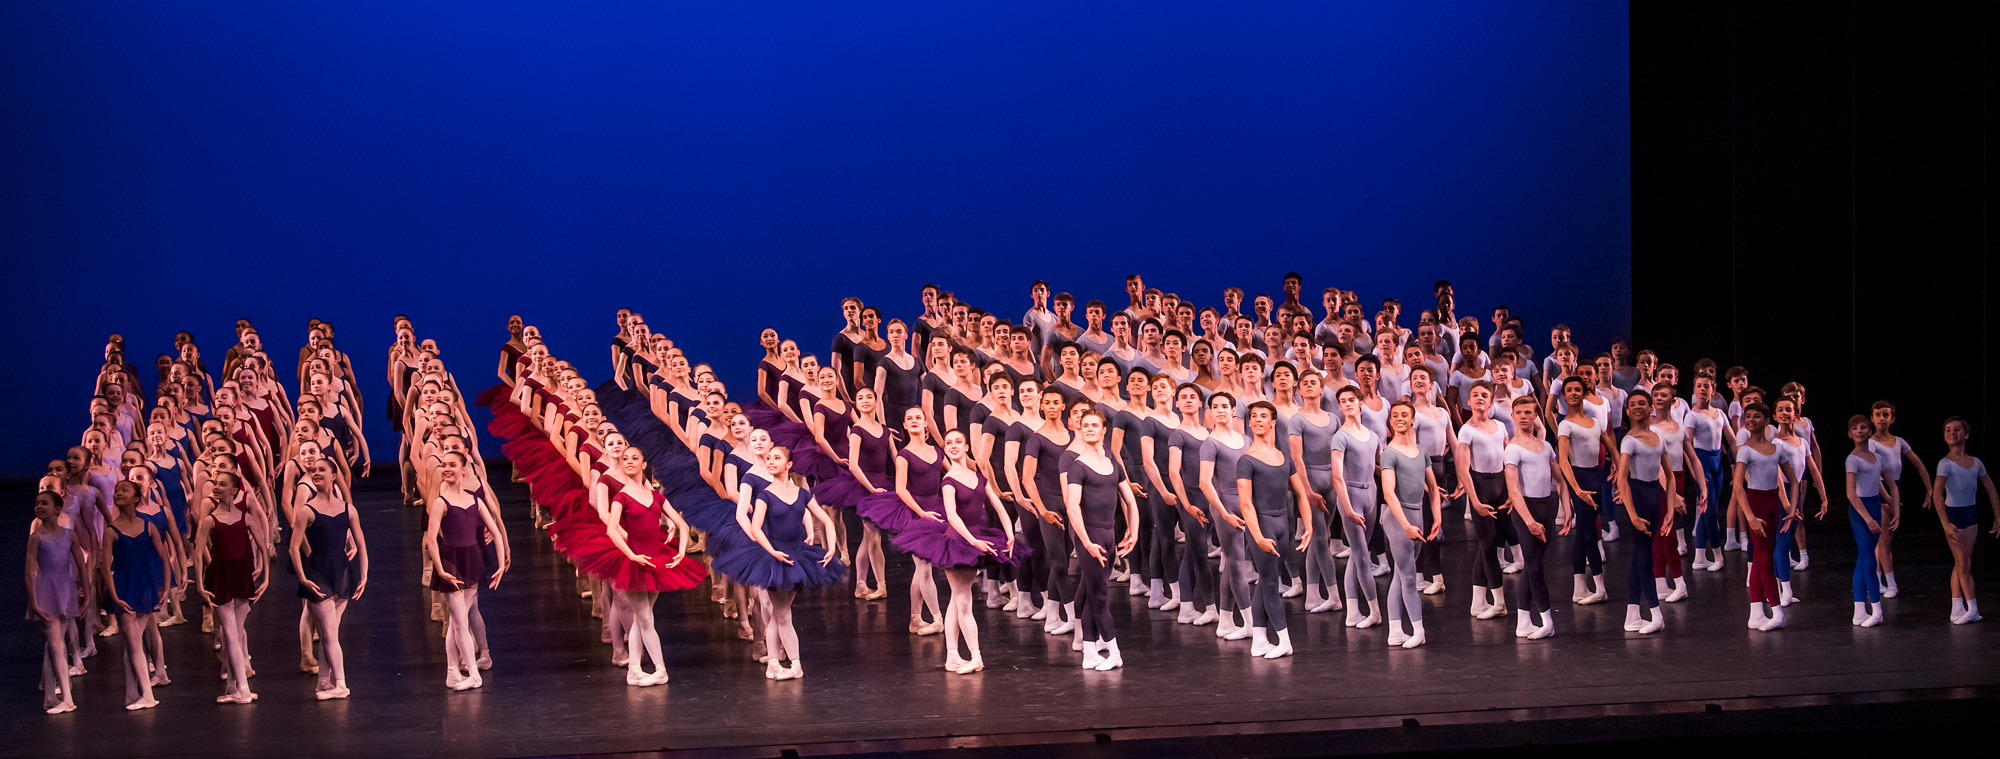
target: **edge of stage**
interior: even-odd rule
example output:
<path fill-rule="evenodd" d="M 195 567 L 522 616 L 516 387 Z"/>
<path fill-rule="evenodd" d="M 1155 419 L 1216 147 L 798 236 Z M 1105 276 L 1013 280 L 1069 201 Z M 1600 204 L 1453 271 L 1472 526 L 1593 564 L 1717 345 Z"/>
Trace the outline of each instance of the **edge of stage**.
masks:
<path fill-rule="evenodd" d="M 1948 624 L 1944 580 L 1950 563 L 1941 537 L 1914 518 L 1897 543 L 1901 597 L 1889 601 L 1883 626 L 1851 627 L 1848 592 L 1854 549 L 1843 522 L 1810 524 L 1813 567 L 1797 574 L 1790 628 L 1773 634 L 1746 630 L 1742 554 L 1724 572 L 1690 572 L 1694 597 L 1666 607 L 1667 630 L 1650 636 L 1624 633 L 1621 603 L 1574 608 L 1566 602 L 1567 562 L 1550 566 L 1559 635 L 1541 642 L 1514 638 L 1512 620 L 1476 621 L 1466 614 L 1464 524 L 1447 520 L 1446 577 L 1458 583 L 1444 597 L 1425 597 L 1429 645 L 1408 651 L 1386 647 L 1386 630 L 1343 628 L 1340 614 L 1290 614 L 1296 656 L 1270 661 L 1144 607 L 1142 597 L 1113 599 L 1126 667 L 1106 673 L 1082 671 L 1066 639 L 1049 638 L 1037 624 L 976 605 L 987 670 L 966 677 L 944 673 L 942 637 L 906 634 L 908 558 L 891 552 L 891 598 L 863 603 L 838 590 L 802 595 L 797 606 L 806 678 L 769 682 L 702 590 L 665 595 L 655 608 L 673 682 L 652 689 L 626 686 L 560 558 L 527 526 L 524 486 L 498 486 L 518 558 L 502 587 L 481 597 L 497 662 L 482 689 L 454 694 L 443 687 L 443 648 L 417 587 L 420 511 L 398 506 L 393 472 L 362 482 L 356 493 L 374 564 L 366 594 L 351 607 L 343 629 L 352 699 L 317 703 L 295 657 L 298 603 L 289 568 L 279 568 L 249 624 L 258 704 L 219 706 L 214 654 L 196 624 L 163 630 L 172 685 L 158 690 L 161 707 L 123 712 L 121 669 L 105 643 L 78 684 L 79 711 L 51 717 L 37 709 L 38 628 L 28 623 L 0 627 L 1 744 L 22 755 L 517 756 L 659 752 L 716 757 L 942 752 L 1037 756 L 1314 755 L 1637 741 L 1683 737 L 1939 725 L 1954 715 L 1991 714 L 2000 689 L 2000 626 Z M 1612 543 L 1609 586 L 1621 597 L 1626 542 Z M 25 608 L 20 583 L 0 584 L 0 608 Z M 24 504 L 32 483 L 0 483 L 0 499 Z M 0 562 L 21 563 L 19 540 L 0 546 Z"/>

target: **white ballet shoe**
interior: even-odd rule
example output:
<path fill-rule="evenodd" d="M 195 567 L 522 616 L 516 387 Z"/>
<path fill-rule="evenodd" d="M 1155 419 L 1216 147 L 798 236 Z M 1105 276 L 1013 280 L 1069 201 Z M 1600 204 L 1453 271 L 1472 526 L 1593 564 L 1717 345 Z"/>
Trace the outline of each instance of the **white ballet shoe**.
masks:
<path fill-rule="evenodd" d="M 1191 623 L 1196 627 L 1212 624 L 1216 622 L 1220 616 L 1216 606 L 1211 605 L 1201 612 Z"/>
<path fill-rule="evenodd" d="M 1277 659 L 1292 655 L 1293 651 L 1289 638 L 1289 630 L 1277 630 L 1278 643 L 1263 655 L 1265 659 Z"/>
<path fill-rule="evenodd" d="M 1184 625 L 1191 624 L 1200 616 L 1200 612 L 1193 608 L 1193 604 L 1183 604 L 1178 607 L 1178 612 L 1175 623 Z"/>
<path fill-rule="evenodd" d="M 1810 565 L 1808 552 L 1804 549 L 1799 549 L 1799 560 L 1791 565 L 1794 571 L 1805 571 Z"/>
<path fill-rule="evenodd" d="M 1654 616 L 1652 620 L 1648 622 L 1638 631 L 1642 634 L 1652 634 L 1660 632 L 1664 629 L 1664 618 L 1657 606 L 1654 610 Z"/>
<path fill-rule="evenodd" d="M 1390 619 L 1389 626 L 1391 630 L 1386 642 L 1391 647 L 1399 647 L 1411 637 L 1403 631 L 1401 619 Z"/>
<path fill-rule="evenodd" d="M 1338 559 L 1347 559 L 1350 555 L 1350 551 L 1347 547 L 1343 546 L 1334 553 L 1334 557 Z"/>
<path fill-rule="evenodd" d="M 968 675 L 979 671 L 984 670 L 983 659 L 976 651 L 972 658 L 963 662 L 962 664 L 953 670 L 956 674 L 963 675 Z"/>
<path fill-rule="evenodd" d="M 1364 629 L 1382 624 L 1383 618 L 1382 614 L 1377 605 L 1377 602 L 1370 600 L 1370 614 L 1358 621 L 1355 627 L 1358 629 Z"/>
<path fill-rule="evenodd" d="M 1871 612 L 1867 619 L 1862 623 L 1862 627 L 1872 627 L 1881 624 L 1883 620 L 1883 611 L 1882 604 L 1878 602 L 1871 605 Z"/>
<path fill-rule="evenodd" d="M 1854 626 L 1863 626 L 1869 616 L 1866 603 L 1857 601 L 1854 605 L 1854 612 L 1850 622 Z"/>
<path fill-rule="evenodd" d="M 1780 584 L 1780 606 L 1788 606 L 1799 602 L 1792 590 L 1790 581 L 1783 581 L 1778 584 Z"/>
<path fill-rule="evenodd" d="M 1341 610 L 1343 606 L 1338 596 L 1332 596 L 1322 601 L 1318 604 L 1307 608 L 1307 613 L 1323 613 L 1333 611 Z"/>
<path fill-rule="evenodd" d="M 1128 596 L 1134 596 L 1145 595 L 1150 592 L 1148 583 L 1137 573 L 1130 574 L 1130 580 Z"/>
<path fill-rule="evenodd" d="M 1028 618 L 1035 621 L 1045 621 L 1049 619 L 1052 610 L 1055 604 L 1052 600 L 1048 600 L 1045 595 L 1045 600 L 1041 606 L 1034 609 Z"/>
<path fill-rule="evenodd" d="M 1239 623 L 1232 627 L 1229 633 L 1222 636 L 1226 641 L 1240 641 L 1251 636 L 1253 630 L 1249 625 Z M 1243 608 L 1240 612 L 1240 619 L 1246 622 L 1251 619 L 1251 610 Z"/>
<path fill-rule="evenodd" d="M 1525 638 L 1536 629 L 1530 621 L 1531 613 L 1524 612 L 1518 616 L 1515 631 L 1516 638 Z"/>
<path fill-rule="evenodd" d="M 1551 613 L 1546 612 L 1542 614 L 1543 620 L 1543 624 L 1528 636 L 1532 640 L 1539 640 L 1553 637 L 1556 633 L 1553 623 L 1553 618 Z"/>
<path fill-rule="evenodd" d="M 1182 599 L 1182 591 L 1179 581 L 1167 583 L 1167 589 L 1169 597 L 1161 606 L 1161 611 L 1174 611 L 1185 606 Z"/>
<path fill-rule="evenodd" d="M 1370 573 L 1372 577 L 1381 577 L 1386 575 L 1393 571 L 1393 567 L 1386 557 L 1377 557 Z"/>
<path fill-rule="evenodd" d="M 1662 598 L 1662 602 L 1677 602 L 1685 600 L 1689 597 L 1689 587 L 1684 578 L 1681 582 L 1673 586 L 1673 590 Z"/>
<path fill-rule="evenodd" d="M 1626 618 L 1623 627 L 1626 632 L 1638 632 L 1647 624 L 1643 618 L 1641 607 L 1635 604 L 1628 604 Z"/>
<path fill-rule="evenodd" d="M 641 686 L 646 685 L 647 674 L 643 670 L 636 668 L 628 668 L 625 680 L 629 686 Z"/>
<path fill-rule="evenodd" d="M 158 700 L 151 698 L 145 698 L 125 706 L 125 710 L 134 711 L 152 708 L 158 706 Z"/>
<path fill-rule="evenodd" d="M 1102 672 L 1122 667 L 1122 659 L 1116 639 L 1112 639 L 1105 642 L 1105 654 L 1095 668 L 1096 671 Z"/>
<path fill-rule="evenodd" d="M 1425 632 L 1421 621 L 1414 621 L 1411 623 L 1413 631 L 1409 637 L 1400 645 L 1405 649 L 1415 649 L 1425 644 L 1426 640 Z"/>
<path fill-rule="evenodd" d="M 65 713 L 73 711 L 77 708 L 73 702 L 65 701 L 47 709 L 44 713 L 52 715 Z"/>
<path fill-rule="evenodd" d="M 663 668 L 647 676 L 647 681 L 642 685 L 647 686 L 661 685 L 669 682 L 669 673 Z"/>
<path fill-rule="evenodd" d="M 1267 628 L 1261 627 L 1252 627 L 1251 637 L 1252 643 L 1250 654 L 1259 657 L 1263 656 L 1274 647 L 1267 640 Z"/>
<path fill-rule="evenodd" d="M 1757 629 L 1767 632 L 1781 629 L 1785 626 L 1786 620 L 1782 607 L 1772 607 L 1770 610 L 1770 615 L 1763 624 Z"/>
<path fill-rule="evenodd" d="M 1474 586 L 1468 615 L 1478 618 L 1488 618 L 1479 616 L 1492 605 L 1487 595 L 1490 589 Z"/>
<path fill-rule="evenodd" d="M 1761 603 L 1752 603 L 1750 606 L 1750 612 L 1746 624 L 1746 628 L 1754 630 L 1760 630 L 1769 620 L 1765 610 L 1765 604 Z"/>
<path fill-rule="evenodd" d="M 1436 595 L 1446 591 L 1446 583 L 1443 575 L 1437 575 L 1432 582 L 1421 590 L 1421 594 L 1426 595 Z"/>
<path fill-rule="evenodd" d="M 801 679 L 803 675 L 802 665 L 795 661 L 789 669 L 782 670 L 780 674 L 774 679 L 780 681 Z"/>
<path fill-rule="evenodd" d="M 1295 577 L 1291 581 L 1284 589 L 1281 593 L 1281 597 L 1287 599 L 1296 597 L 1302 595 L 1304 591 L 1303 583 L 1301 579 Z"/>

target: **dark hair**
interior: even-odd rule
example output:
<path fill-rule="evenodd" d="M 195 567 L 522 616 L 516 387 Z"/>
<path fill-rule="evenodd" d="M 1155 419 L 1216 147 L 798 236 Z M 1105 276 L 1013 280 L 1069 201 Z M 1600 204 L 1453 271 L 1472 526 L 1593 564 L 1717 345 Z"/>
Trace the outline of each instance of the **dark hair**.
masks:
<path fill-rule="evenodd" d="M 1232 408 L 1237 405 L 1237 400 L 1233 394 L 1225 391 L 1219 391 L 1210 395 L 1208 399 L 1211 402 L 1217 398 L 1228 400 Z"/>
<path fill-rule="evenodd" d="M 1870 406 L 1871 411 L 1887 409 L 1893 412 L 1896 410 L 1896 406 L 1892 402 L 1885 400 L 1878 400 Z"/>
<path fill-rule="evenodd" d="M 1355 363 L 1357 370 L 1364 363 L 1373 363 L 1379 372 L 1381 365 L 1380 359 L 1372 354 L 1363 354 L 1356 359 Z"/>
<path fill-rule="evenodd" d="M 1760 413 L 1768 420 L 1772 417 L 1771 407 L 1762 402 L 1753 402 L 1744 406 L 1742 410 L 1745 415 L 1753 411 Z"/>
<path fill-rule="evenodd" d="M 1344 385 L 1335 392 L 1336 403 L 1345 394 L 1354 394 L 1359 400 L 1361 392 L 1356 385 Z"/>
<path fill-rule="evenodd" d="M 1244 416 L 1247 420 L 1249 412 L 1262 408 L 1270 414 L 1274 421 L 1278 418 L 1277 410 L 1274 404 L 1268 401 L 1259 400 L 1250 404 Z"/>
<path fill-rule="evenodd" d="M 1578 376 L 1572 375 L 1562 380 L 1559 391 L 1566 392 L 1568 386 L 1573 383 L 1583 387 L 1588 392 L 1589 386 Z"/>

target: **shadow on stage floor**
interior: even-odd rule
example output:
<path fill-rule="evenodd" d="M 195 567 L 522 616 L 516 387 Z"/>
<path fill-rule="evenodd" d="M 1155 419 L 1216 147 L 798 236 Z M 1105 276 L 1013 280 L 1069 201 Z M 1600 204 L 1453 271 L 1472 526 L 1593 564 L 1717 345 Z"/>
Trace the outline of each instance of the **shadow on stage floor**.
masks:
<path fill-rule="evenodd" d="M 1532 746 L 1539 758 L 1590 744 L 1621 743 L 1617 756 L 1697 748 L 1681 743 L 1734 734 L 1726 750 L 1833 740 L 1845 750 L 1976 714 L 1990 716 L 2000 685 L 2000 623 L 1948 625 L 1947 554 L 1939 532 L 1918 519 L 1897 540 L 1901 597 L 1887 601 L 1887 621 L 1869 630 L 1850 626 L 1849 579 L 1855 551 L 1843 520 L 1811 525 L 1812 568 L 1797 574 L 1789 629 L 1771 634 L 1747 631 L 1742 553 L 1722 573 L 1693 572 L 1693 598 L 1667 607 L 1665 632 L 1643 637 L 1621 629 L 1626 541 L 1611 546 L 1612 603 L 1580 608 L 1569 605 L 1567 560 L 1550 567 L 1559 635 L 1543 642 L 1515 638 L 1512 620 L 1470 619 L 1463 523 L 1449 519 L 1445 552 L 1452 591 L 1425 599 L 1429 645 L 1410 651 L 1386 647 L 1386 630 L 1344 628 L 1338 613 L 1308 615 L 1292 603 L 1293 658 L 1269 661 L 1145 607 L 1141 596 L 1113 602 L 1126 667 L 1107 673 L 1082 671 L 1067 643 L 997 610 L 977 609 L 987 670 L 967 677 L 944 673 L 942 637 L 906 634 L 908 559 L 892 553 L 892 597 L 863 603 L 838 590 L 804 595 L 797 606 L 806 676 L 799 681 L 769 682 L 702 590 L 664 596 L 656 612 L 673 682 L 653 689 L 626 686 L 560 558 L 526 525 L 525 488 L 500 486 L 517 555 L 513 574 L 482 598 L 496 662 L 480 691 L 445 690 L 442 643 L 417 591 L 420 512 L 397 505 L 393 476 L 377 476 L 359 489 L 375 565 L 367 593 L 350 608 L 343 631 L 351 699 L 319 703 L 297 665 L 297 602 L 288 568 L 249 616 L 258 703 L 224 707 L 211 639 L 192 624 L 164 631 L 173 685 L 158 690 L 158 709 L 124 712 L 120 668 L 106 647 L 78 682 L 78 712 L 51 717 L 37 710 L 39 631 L 26 621 L 0 628 L 0 739 L 9 755 L 140 756 L 532 756 L 666 751 L 718 757 L 951 752 L 951 756 L 1305 756 Z M 0 585 L 0 610 L 25 608 L 19 581 Z M 28 485 L 0 487 L 4 503 L 28 504 Z M 19 540 L 0 546 L 0 560 L 22 567 Z"/>

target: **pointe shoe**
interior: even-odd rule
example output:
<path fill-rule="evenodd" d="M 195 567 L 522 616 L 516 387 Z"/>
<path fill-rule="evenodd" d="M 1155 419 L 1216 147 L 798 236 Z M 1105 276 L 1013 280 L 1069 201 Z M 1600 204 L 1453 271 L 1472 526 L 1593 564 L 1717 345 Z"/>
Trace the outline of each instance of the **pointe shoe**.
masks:
<path fill-rule="evenodd" d="M 225 694 L 216 698 L 216 703 L 222 703 L 247 704 L 255 702 L 258 698 L 258 695 L 253 692 L 251 693 Z"/>
<path fill-rule="evenodd" d="M 917 634 L 921 636 L 935 635 L 943 631 L 943 627 L 941 623 L 933 622 L 922 627 Z"/>
<path fill-rule="evenodd" d="M 157 706 L 159 702 L 155 699 L 147 698 L 124 706 L 127 711 L 134 711 L 152 708 Z"/>
<path fill-rule="evenodd" d="M 877 589 L 867 595 L 866 600 L 881 600 L 886 598 L 888 594 L 888 591 L 884 589 Z"/>
<path fill-rule="evenodd" d="M 944 663 L 943 668 L 948 671 L 955 671 L 965 663 L 965 660 L 959 657 L 956 651 L 952 651 L 948 655 Z"/>
<path fill-rule="evenodd" d="M 765 660 L 766 665 L 764 674 L 767 680 L 775 680 L 782 670 L 779 664 L 776 660 Z"/>
<path fill-rule="evenodd" d="M 319 701 L 332 700 L 340 697 L 337 688 L 321 690 L 315 691 L 314 698 Z"/>
<path fill-rule="evenodd" d="M 1602 603 L 1608 600 L 1608 594 L 1604 589 L 1600 588 L 1595 592 L 1587 596 L 1577 603 L 1585 605 L 1592 605 Z"/>
<path fill-rule="evenodd" d="M 445 682 L 447 688 L 454 691 L 463 690 L 460 686 L 465 679 L 465 675 L 456 667 L 448 667 Z"/>
<path fill-rule="evenodd" d="M 953 671 L 960 675 L 967 675 L 984 669 L 983 660 L 977 653 L 972 659 L 963 663 Z"/>
<path fill-rule="evenodd" d="M 1645 624 L 1638 632 L 1642 634 L 1652 634 L 1660 632 L 1664 627 L 1664 618 L 1656 607 L 1653 619 Z"/>
<path fill-rule="evenodd" d="M 1400 647 L 1411 637 L 1403 631 L 1402 627 L 1401 620 L 1390 620 L 1391 632 L 1387 640 L 1387 644 L 1391 647 Z"/>
<path fill-rule="evenodd" d="M 919 617 L 914 616 L 909 619 L 908 630 L 909 634 L 920 634 L 920 632 L 925 626 Z"/>

